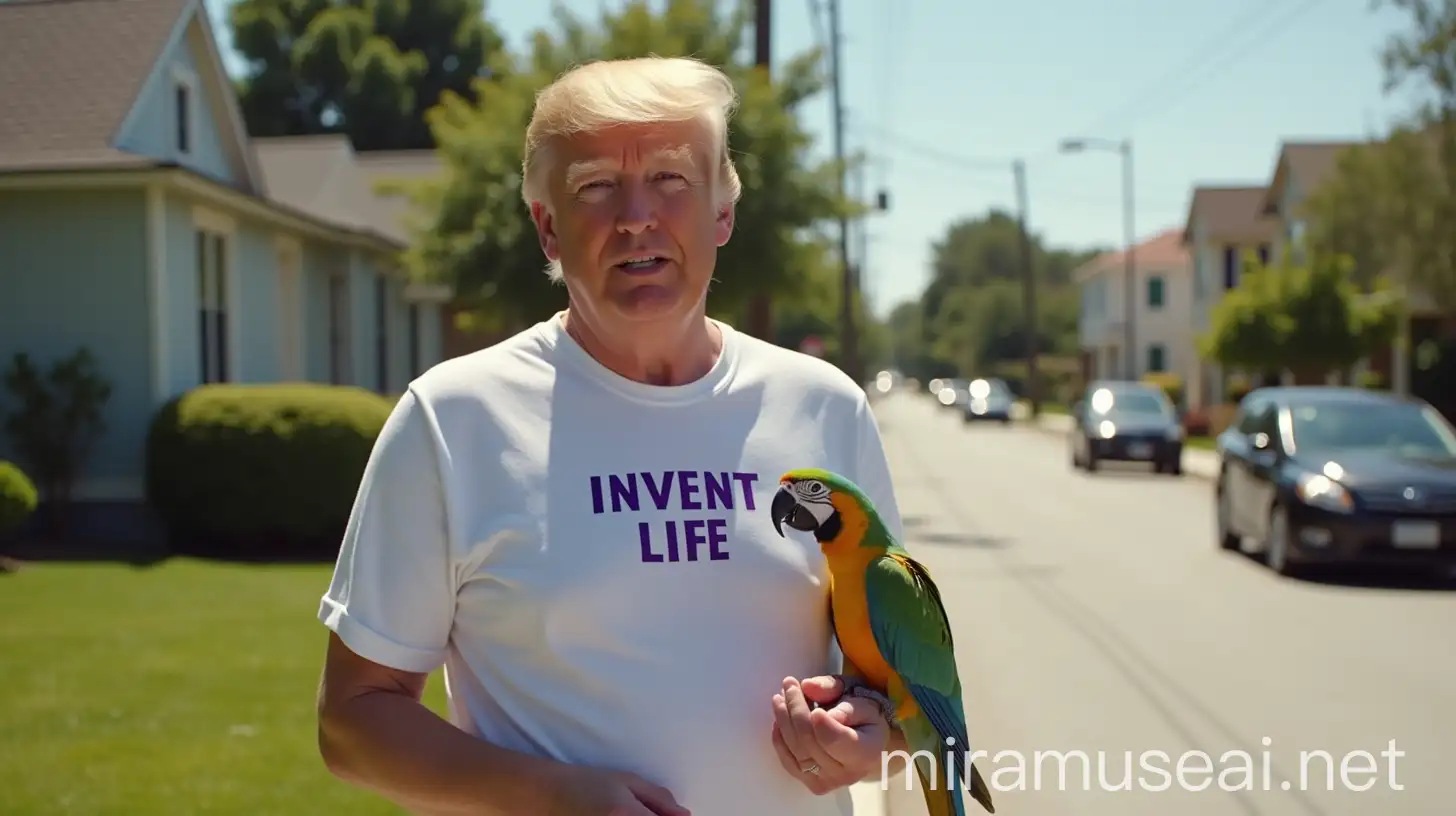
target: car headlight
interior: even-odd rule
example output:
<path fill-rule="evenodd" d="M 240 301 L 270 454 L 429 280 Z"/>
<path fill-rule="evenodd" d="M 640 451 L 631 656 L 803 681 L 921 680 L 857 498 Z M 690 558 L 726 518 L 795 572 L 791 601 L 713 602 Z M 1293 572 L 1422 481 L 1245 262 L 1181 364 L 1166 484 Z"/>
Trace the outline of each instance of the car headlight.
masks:
<path fill-rule="evenodd" d="M 1322 474 L 1302 474 L 1296 482 L 1295 493 L 1302 502 L 1311 506 L 1337 513 L 1349 513 L 1354 511 L 1354 502 L 1348 491 L 1341 485 Z"/>
<path fill-rule="evenodd" d="M 986 400 L 977 398 L 970 401 L 970 408 L 973 413 L 978 414 L 986 413 L 988 409 L 988 405 Z"/>
<path fill-rule="evenodd" d="M 1110 439 L 1114 437 L 1116 433 L 1116 427 L 1111 421 L 1105 420 L 1098 425 L 1099 436 L 1104 439 Z"/>
<path fill-rule="evenodd" d="M 1168 441 L 1181 441 L 1184 437 L 1184 431 L 1181 425 L 1174 425 L 1169 428 L 1166 433 L 1166 437 Z"/>

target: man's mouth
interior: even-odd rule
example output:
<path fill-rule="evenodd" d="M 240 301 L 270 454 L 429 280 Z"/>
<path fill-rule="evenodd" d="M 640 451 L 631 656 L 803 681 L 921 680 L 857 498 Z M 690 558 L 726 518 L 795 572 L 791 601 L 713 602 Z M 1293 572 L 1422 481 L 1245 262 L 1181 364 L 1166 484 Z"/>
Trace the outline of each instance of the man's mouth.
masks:
<path fill-rule="evenodd" d="M 616 264 L 616 268 L 632 274 L 643 274 L 655 272 L 662 268 L 667 262 L 664 257 L 652 255 L 643 255 L 630 258 L 623 262 Z"/>

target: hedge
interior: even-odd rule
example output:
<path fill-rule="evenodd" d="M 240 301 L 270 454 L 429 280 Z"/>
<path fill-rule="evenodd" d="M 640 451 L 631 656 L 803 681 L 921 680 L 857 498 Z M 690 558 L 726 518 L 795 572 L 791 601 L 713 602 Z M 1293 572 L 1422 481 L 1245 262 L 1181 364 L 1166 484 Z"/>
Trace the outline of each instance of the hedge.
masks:
<path fill-rule="evenodd" d="M 24 472 L 16 465 L 7 461 L 0 461 L 0 537 L 13 533 L 34 513 L 38 505 L 38 493 L 36 487 Z"/>
<path fill-rule="evenodd" d="M 165 527 L 173 550 L 203 554 L 268 557 L 284 555 L 325 556 L 336 551 L 373 445 L 395 403 L 390 399 L 355 387 L 292 383 L 252 385 L 221 384 L 199 387 L 166 404 L 157 414 L 149 430 L 146 448 L 147 500 Z"/>

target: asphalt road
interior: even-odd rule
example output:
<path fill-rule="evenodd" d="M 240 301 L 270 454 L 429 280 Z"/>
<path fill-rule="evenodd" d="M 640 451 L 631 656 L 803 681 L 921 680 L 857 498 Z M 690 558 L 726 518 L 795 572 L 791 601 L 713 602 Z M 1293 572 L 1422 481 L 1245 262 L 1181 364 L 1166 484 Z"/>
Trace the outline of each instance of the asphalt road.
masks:
<path fill-rule="evenodd" d="M 995 793 L 999 815 L 1240 815 L 1403 814 L 1434 816 L 1456 810 L 1456 586 L 1390 578 L 1339 583 L 1281 580 L 1245 556 L 1220 552 L 1216 547 L 1210 481 L 1108 469 L 1093 476 L 1072 471 L 1063 439 L 1031 428 L 964 427 L 956 414 L 914 394 L 895 394 L 876 404 L 912 551 L 933 570 L 955 628 L 974 750 L 987 752 L 979 762 Z M 891 816 L 924 814 L 919 792 L 905 793 L 900 775 L 887 795 Z M 1238 753 L 1247 755 L 1254 789 L 1240 792 Z M 1327 751 L 1334 764 L 1331 786 L 1324 757 L 1312 751 Z M 1115 790 L 1130 772 L 1132 790 Z M 1392 740 L 1402 755 L 1383 757 Z"/>

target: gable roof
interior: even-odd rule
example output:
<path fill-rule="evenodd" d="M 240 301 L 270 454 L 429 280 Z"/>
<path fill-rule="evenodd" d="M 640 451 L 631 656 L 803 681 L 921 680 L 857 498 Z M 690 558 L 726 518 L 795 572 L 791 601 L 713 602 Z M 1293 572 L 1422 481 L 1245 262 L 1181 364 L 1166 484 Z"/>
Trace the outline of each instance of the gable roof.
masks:
<path fill-rule="evenodd" d="M 244 187 L 257 192 L 259 178 L 247 144 L 240 111 L 221 60 L 207 15 L 199 0 L 12 0 L 0 3 L 0 133 L 0 172 L 131 168 L 172 165 L 156 158 L 121 150 L 113 146 L 136 111 L 141 95 L 173 44 L 186 44 L 188 27 L 195 24 L 202 27 L 205 69 L 212 75 L 226 116 L 220 133 L 243 167 Z"/>
<path fill-rule="evenodd" d="M 1314 189 L 1335 169 L 1339 157 L 1344 150 L 1363 143 L 1359 141 L 1330 141 L 1283 142 L 1276 161 L 1274 174 L 1259 204 L 1261 213 L 1268 215 L 1279 215 L 1278 209 L 1291 175 L 1298 177 L 1305 192 Z"/>
<path fill-rule="evenodd" d="M 1183 234 L 1184 244 L 1192 243 L 1195 222 L 1201 220 L 1209 237 L 1218 240 L 1241 241 L 1262 241 L 1272 239 L 1278 232 L 1277 220 L 1263 212 L 1262 203 L 1267 188 L 1255 186 L 1200 186 L 1195 188 Z"/>
<path fill-rule="evenodd" d="M 406 220 L 413 210 L 408 197 L 382 195 L 375 190 L 376 181 L 427 178 L 443 171 L 443 166 L 434 151 L 397 151 L 356 154 L 347 136 L 340 134 L 258 138 L 253 143 L 271 197 L 275 200 L 351 227 L 372 230 L 403 244 L 411 239 Z"/>
<path fill-rule="evenodd" d="M 190 0 L 17 0 L 0 4 L 0 112 L 0 169 L 94 168 L 153 164 L 152 159 L 113 149 L 110 143 L 133 106 Z"/>
<path fill-rule="evenodd" d="M 1176 270 L 1188 267 L 1190 255 L 1182 241 L 1183 229 L 1172 228 L 1163 231 L 1151 238 L 1135 246 L 1133 250 L 1135 266 L 1141 270 L 1155 269 Z M 1124 249 L 1103 253 L 1075 270 L 1071 276 L 1074 281 L 1080 283 L 1108 269 L 1123 270 L 1127 253 Z"/>

